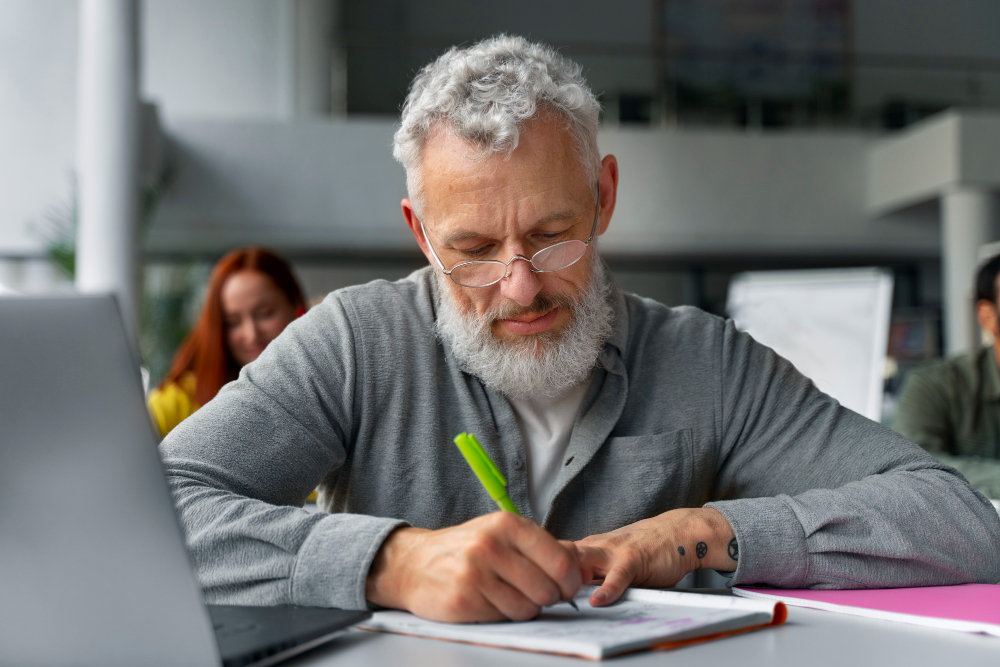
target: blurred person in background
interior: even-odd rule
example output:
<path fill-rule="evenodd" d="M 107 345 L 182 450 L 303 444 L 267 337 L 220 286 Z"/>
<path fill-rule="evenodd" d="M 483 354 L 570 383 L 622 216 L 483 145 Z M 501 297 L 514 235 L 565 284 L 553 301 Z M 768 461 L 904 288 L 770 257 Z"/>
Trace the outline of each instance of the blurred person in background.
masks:
<path fill-rule="evenodd" d="M 965 475 L 972 485 L 989 498 L 1000 499 L 1000 304 L 998 300 L 998 277 L 1000 273 L 1000 254 L 982 264 L 976 275 L 976 312 L 979 325 L 992 337 L 993 343 L 975 351 L 932 363 L 911 372 L 904 385 L 893 427 L 903 435 L 920 445 L 941 461 L 956 468 Z"/>
<path fill-rule="evenodd" d="M 250 247 L 234 250 L 220 259 L 213 269 L 204 305 L 194 327 L 175 355 L 171 368 L 159 386 L 149 395 L 148 408 L 161 438 L 214 397 L 224 384 L 236 379 L 242 367 L 256 359 L 266 347 L 290 323 L 305 312 L 305 302 L 302 291 L 287 261 L 267 249 Z"/>

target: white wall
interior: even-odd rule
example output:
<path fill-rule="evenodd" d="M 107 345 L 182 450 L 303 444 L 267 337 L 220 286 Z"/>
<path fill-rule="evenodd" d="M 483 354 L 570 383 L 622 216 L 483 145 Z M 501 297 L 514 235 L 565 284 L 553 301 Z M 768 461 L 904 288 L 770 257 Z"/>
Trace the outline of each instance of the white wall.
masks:
<path fill-rule="evenodd" d="M 607 130 L 600 134 L 601 151 L 613 153 L 619 158 L 621 173 L 620 199 L 613 231 L 608 231 L 605 248 L 632 252 L 674 255 L 697 254 L 870 254 L 933 255 L 939 241 L 936 221 L 918 213 L 873 221 L 866 208 L 866 180 L 865 157 L 876 136 L 849 132 L 819 132 L 748 134 L 735 131 L 678 132 L 641 130 Z"/>
<path fill-rule="evenodd" d="M 346 120 L 283 122 L 251 121 L 167 121 L 165 130 L 171 140 L 171 152 L 178 168 L 178 179 L 163 203 L 149 234 L 148 247 L 157 251 L 182 252 L 186 250 L 218 251 L 240 244 L 257 243 L 283 248 L 322 250 L 337 248 L 407 247 L 410 235 L 401 221 L 399 203 L 405 192 L 404 173 L 390 155 L 393 121 Z"/>
<path fill-rule="evenodd" d="M 280 117 L 285 72 L 282 68 L 282 0 L 144 0 L 142 7 L 142 92 L 146 98 L 157 103 L 165 116 L 212 118 L 276 118 Z"/>
<path fill-rule="evenodd" d="M 859 133 L 791 133 L 748 135 L 737 131 L 687 132 L 618 129 L 602 131 L 599 140 L 603 152 L 617 154 L 621 170 L 620 196 L 614 222 L 603 243 L 606 250 L 655 255 L 837 253 L 926 256 L 934 254 L 939 243 L 935 217 L 904 215 L 872 221 L 866 207 L 866 156 L 876 137 Z M 261 243 L 289 249 L 318 251 L 357 248 L 413 249 L 413 242 L 399 212 L 399 201 L 405 194 L 403 170 L 389 155 L 394 123 L 389 119 L 286 123 L 199 121 L 176 121 L 166 125 L 181 175 L 150 232 L 149 249 L 171 253 L 191 248 L 214 252 L 239 243 Z"/>

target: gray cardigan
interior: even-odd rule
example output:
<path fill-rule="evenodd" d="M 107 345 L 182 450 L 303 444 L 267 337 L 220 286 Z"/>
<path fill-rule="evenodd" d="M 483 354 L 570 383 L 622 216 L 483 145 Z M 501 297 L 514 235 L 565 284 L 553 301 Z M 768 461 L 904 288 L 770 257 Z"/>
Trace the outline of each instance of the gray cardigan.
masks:
<path fill-rule="evenodd" d="M 533 518 L 559 538 L 580 539 L 679 507 L 714 506 L 729 520 L 740 543 L 740 559 L 731 583 L 792 587 L 871 587 L 1000 581 L 1000 519 L 993 507 L 958 474 L 895 433 L 838 405 L 784 360 L 724 320 L 692 308 L 674 308 L 614 290 L 615 331 L 599 359 L 590 391 L 577 418 L 549 515 Z M 509 480 L 510 499 L 530 517 L 523 443 L 509 402 L 465 371 L 434 333 L 436 282 L 428 268 L 395 283 L 381 281 L 337 291 L 290 327 L 215 398 L 172 432 L 160 448 L 199 578 L 210 602 L 248 604 L 294 604 L 365 608 L 365 579 L 373 558 L 388 533 L 405 523 L 430 529 L 453 525 L 496 509 L 451 440 L 458 432 L 473 432 Z M 324 513 L 312 514 L 300 508 L 317 485 Z"/>

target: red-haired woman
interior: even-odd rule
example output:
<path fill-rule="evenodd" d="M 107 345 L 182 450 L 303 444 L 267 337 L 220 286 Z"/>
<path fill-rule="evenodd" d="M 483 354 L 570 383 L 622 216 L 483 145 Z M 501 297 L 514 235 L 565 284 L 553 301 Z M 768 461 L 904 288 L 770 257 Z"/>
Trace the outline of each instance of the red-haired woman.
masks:
<path fill-rule="evenodd" d="M 148 402 L 149 411 L 162 437 L 216 395 L 223 385 L 237 378 L 240 368 L 256 359 L 268 344 L 281 333 L 288 324 L 305 312 L 305 301 L 300 287 L 286 261 L 269 250 L 251 247 L 235 250 L 224 256 L 213 269 L 204 305 L 195 326 L 176 354 L 170 370 L 158 388 L 151 392 Z"/>

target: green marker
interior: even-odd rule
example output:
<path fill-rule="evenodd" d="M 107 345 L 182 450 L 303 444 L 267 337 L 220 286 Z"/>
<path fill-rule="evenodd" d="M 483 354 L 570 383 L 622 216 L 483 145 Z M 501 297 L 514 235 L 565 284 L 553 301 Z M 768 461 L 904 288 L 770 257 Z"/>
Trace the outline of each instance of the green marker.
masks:
<path fill-rule="evenodd" d="M 506 489 L 507 481 L 473 434 L 461 433 L 455 437 L 454 441 L 470 466 L 488 493 L 498 505 L 500 509 L 520 515 L 519 511 L 510 499 Z"/>
<path fill-rule="evenodd" d="M 519 511 L 510 499 L 506 489 L 507 481 L 473 434 L 461 433 L 454 438 L 455 443 L 482 484 L 489 494 L 498 505 L 500 509 L 520 515 Z M 576 601 L 571 599 L 567 602 L 578 612 L 580 611 Z"/>

